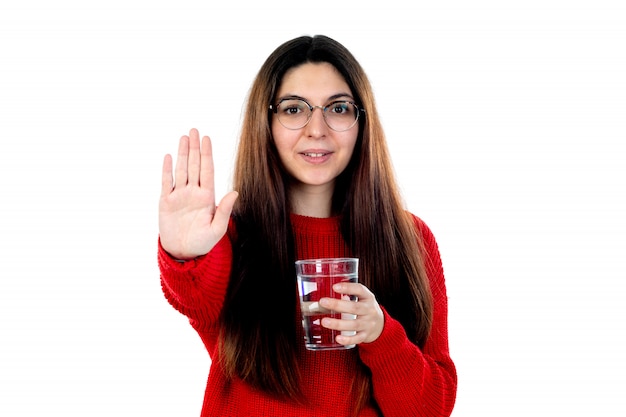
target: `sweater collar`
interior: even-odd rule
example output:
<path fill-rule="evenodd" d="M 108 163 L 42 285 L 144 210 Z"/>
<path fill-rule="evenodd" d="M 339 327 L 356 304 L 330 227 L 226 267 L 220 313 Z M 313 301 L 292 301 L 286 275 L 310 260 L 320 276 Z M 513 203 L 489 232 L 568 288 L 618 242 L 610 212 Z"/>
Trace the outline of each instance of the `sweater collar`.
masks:
<path fill-rule="evenodd" d="M 335 233 L 339 231 L 340 219 L 339 215 L 326 218 L 321 218 L 305 216 L 293 213 L 290 213 L 290 218 L 294 232 L 299 233 L 313 232 L 320 233 Z"/>

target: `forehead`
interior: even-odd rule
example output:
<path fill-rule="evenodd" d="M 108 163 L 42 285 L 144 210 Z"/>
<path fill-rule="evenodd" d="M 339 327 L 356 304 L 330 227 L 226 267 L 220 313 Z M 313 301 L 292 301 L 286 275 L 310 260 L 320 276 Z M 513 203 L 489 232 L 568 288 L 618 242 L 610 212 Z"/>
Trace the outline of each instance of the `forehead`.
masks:
<path fill-rule="evenodd" d="M 287 71 L 283 78 L 277 93 L 278 98 L 292 95 L 302 97 L 313 100 L 324 100 L 334 96 L 341 95 L 352 96 L 352 92 L 344 78 L 334 66 L 328 63 L 305 63 Z"/>

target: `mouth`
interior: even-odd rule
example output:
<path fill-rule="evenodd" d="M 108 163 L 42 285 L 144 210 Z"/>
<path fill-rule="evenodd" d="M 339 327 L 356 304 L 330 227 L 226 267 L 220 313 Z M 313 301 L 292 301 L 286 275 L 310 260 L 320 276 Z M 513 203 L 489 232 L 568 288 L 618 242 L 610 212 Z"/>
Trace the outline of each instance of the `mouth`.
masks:
<path fill-rule="evenodd" d="M 314 164 L 320 164 L 324 163 L 330 159 L 333 152 L 331 151 L 320 149 L 312 149 L 310 150 L 306 150 L 300 153 L 302 157 L 306 162 Z"/>

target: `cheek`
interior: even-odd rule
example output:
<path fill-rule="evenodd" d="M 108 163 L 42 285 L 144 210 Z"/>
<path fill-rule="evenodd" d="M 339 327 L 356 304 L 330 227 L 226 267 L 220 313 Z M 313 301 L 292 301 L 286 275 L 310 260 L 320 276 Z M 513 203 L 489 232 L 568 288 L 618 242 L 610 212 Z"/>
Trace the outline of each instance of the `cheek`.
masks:
<path fill-rule="evenodd" d="M 271 127 L 271 133 L 273 142 L 277 149 L 279 153 L 280 153 L 284 146 L 284 135 L 283 135 L 279 126 L 277 126 L 277 122 L 273 121 L 272 120 Z"/>
<path fill-rule="evenodd" d="M 356 144 L 358 139 L 358 131 L 357 134 L 355 134 L 347 138 L 345 142 L 346 146 L 349 150 L 350 156 L 352 156 L 356 148 Z"/>
<path fill-rule="evenodd" d="M 277 131 L 280 128 L 278 127 L 282 127 L 279 122 L 278 122 L 276 117 L 272 117 L 270 123 L 270 127 L 271 133 L 274 137 L 275 136 Z"/>
<path fill-rule="evenodd" d="M 286 131 L 282 126 L 278 127 L 272 126 L 272 137 L 278 153 L 283 163 L 285 162 L 285 158 L 292 153 L 292 151 L 298 138 L 294 136 L 292 131 Z"/>

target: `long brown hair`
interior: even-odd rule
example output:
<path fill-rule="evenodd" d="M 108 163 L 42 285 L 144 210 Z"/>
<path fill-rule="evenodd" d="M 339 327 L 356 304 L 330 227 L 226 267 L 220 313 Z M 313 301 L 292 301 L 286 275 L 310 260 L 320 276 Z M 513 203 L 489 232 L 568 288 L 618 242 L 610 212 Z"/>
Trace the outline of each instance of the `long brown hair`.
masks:
<path fill-rule="evenodd" d="M 355 256 L 360 258 L 359 280 L 372 291 L 391 316 L 400 321 L 412 341 L 419 346 L 423 345 L 430 331 L 433 307 L 429 285 L 422 260 L 423 254 L 412 216 L 405 210 L 395 180 L 385 138 L 377 112 L 371 86 L 361 66 L 347 49 L 332 39 L 319 35 L 314 37 L 303 36 L 284 43 L 271 54 L 261 68 L 249 93 L 235 166 L 234 189 L 240 193 L 233 212 L 236 234 L 233 238 L 233 258 L 232 273 L 221 317 L 220 360 L 228 376 L 240 378 L 257 388 L 278 396 L 300 401 L 299 376 L 295 345 L 302 342 L 296 338 L 296 297 L 293 237 L 289 218 L 288 177 L 282 166 L 272 138 L 270 107 L 286 71 L 305 63 L 328 62 L 339 71 L 349 86 L 356 100 L 365 110 L 365 117 L 359 118 L 359 134 L 351 161 L 337 180 L 333 198 L 333 211 L 339 215 L 343 237 Z M 366 401 L 371 386 L 365 366 L 355 378 L 355 382 L 361 402 Z"/>

